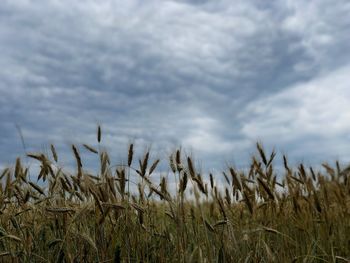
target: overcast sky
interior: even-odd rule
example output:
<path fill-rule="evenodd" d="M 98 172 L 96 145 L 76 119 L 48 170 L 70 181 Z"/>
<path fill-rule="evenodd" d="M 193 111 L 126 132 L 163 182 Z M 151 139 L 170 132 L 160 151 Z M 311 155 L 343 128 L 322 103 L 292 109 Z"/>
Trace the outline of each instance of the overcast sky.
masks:
<path fill-rule="evenodd" d="M 69 145 L 85 143 L 96 146 L 96 126 L 102 124 L 102 143 L 113 155 L 112 163 L 121 162 L 126 155 L 128 142 L 134 141 L 137 152 L 142 153 L 147 146 L 151 147 L 154 157 L 167 157 L 171 150 L 181 146 L 207 168 L 222 168 L 227 162 L 244 167 L 248 162 L 256 141 L 262 141 L 267 149 L 275 148 L 279 154 L 286 153 L 293 162 L 303 161 L 310 164 L 339 159 L 345 163 L 350 161 L 350 4 L 347 0 L 303 1 L 299 0 L 267 1 L 254 0 L 178 1 L 153 0 L 143 1 L 129 0 L 87 1 L 50 0 L 44 1 L 2 0 L 0 6 L 0 164 L 4 166 L 14 163 L 16 156 L 23 156 L 23 149 L 16 125 L 21 128 L 27 151 L 47 150 L 51 142 L 55 144 L 62 162 L 74 159 Z M 85 161 L 84 165 L 93 167 L 94 158 L 81 148 Z"/>

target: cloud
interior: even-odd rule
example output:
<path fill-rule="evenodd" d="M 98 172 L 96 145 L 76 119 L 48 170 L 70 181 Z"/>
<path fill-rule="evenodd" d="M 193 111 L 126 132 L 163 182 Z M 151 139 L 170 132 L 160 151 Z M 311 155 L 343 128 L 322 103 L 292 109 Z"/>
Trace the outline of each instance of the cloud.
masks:
<path fill-rule="evenodd" d="M 347 109 L 345 103 L 326 102 L 325 98 L 346 99 L 345 84 L 336 78 L 344 78 L 349 64 L 348 40 L 349 26 L 347 1 L 335 1 L 325 0 L 307 3 L 303 1 L 270 1 L 265 3 L 254 1 L 165 1 L 153 0 L 146 3 L 134 0 L 128 1 L 109 0 L 102 3 L 92 0 L 82 2 L 52 1 L 36 4 L 30 1 L 15 0 L 3 2 L 0 8 L 0 46 L 2 53 L 0 60 L 0 124 L 0 163 L 9 163 L 24 152 L 14 124 L 21 126 L 28 150 L 45 150 L 50 142 L 56 143 L 63 160 L 71 159 L 70 143 L 96 143 L 95 132 L 97 123 L 101 123 L 104 131 L 103 144 L 114 153 L 113 157 L 118 163 L 124 157 L 128 141 L 134 140 L 141 149 L 151 144 L 157 155 L 166 155 L 178 145 L 192 149 L 198 158 L 216 168 L 228 156 L 235 156 L 237 163 L 241 163 L 258 136 L 281 143 L 286 150 L 296 151 L 296 147 L 311 144 L 327 135 L 343 145 L 347 127 L 344 123 L 347 115 L 338 111 Z M 329 120 L 336 120 L 328 133 L 319 131 Z M 294 155 L 313 159 L 311 152 L 299 152 Z M 283 109 L 290 113 L 284 122 L 279 111 Z M 348 156 L 346 149 L 334 148 L 333 152 L 339 151 L 342 156 Z M 304 94 L 305 99 L 293 100 L 298 92 Z M 319 150 L 320 155 L 327 156 L 327 151 Z M 319 105 L 328 105 L 328 113 Z M 284 140 L 275 137 L 282 133 Z M 323 86 L 322 92 L 315 86 Z M 319 95 L 311 99 L 311 94 Z M 315 105 L 312 109 L 305 105 Z M 86 165 L 91 165 L 91 158 Z"/>
<path fill-rule="evenodd" d="M 265 141 L 279 145 L 286 145 L 290 148 L 299 148 L 299 155 L 302 150 L 304 156 L 311 156 L 315 154 L 327 157 L 343 154 L 349 157 L 342 145 L 350 136 L 350 125 L 348 121 L 350 117 L 350 107 L 349 103 L 350 95 L 349 83 L 350 79 L 350 66 L 346 66 L 323 75 L 316 77 L 310 81 L 301 84 L 297 84 L 277 93 L 255 101 L 248 105 L 241 117 L 243 123 L 241 131 L 244 137 L 253 138 L 260 138 Z"/>
<path fill-rule="evenodd" d="M 316 2 L 307 2 L 301 1 L 287 1 L 287 6 L 290 11 L 290 15 L 283 20 L 282 27 L 285 31 L 300 37 L 301 41 L 291 44 L 289 48 L 295 50 L 299 49 L 304 51 L 305 55 L 309 58 L 309 61 L 302 61 L 294 65 L 295 71 L 306 71 L 315 68 L 320 68 L 326 70 L 330 70 L 336 65 L 347 64 L 349 60 L 348 56 L 341 58 L 339 53 L 348 48 L 347 28 L 350 23 L 346 15 L 350 10 L 350 6 L 349 2 L 339 1 L 332 1 L 324 0 Z M 340 60 L 335 61 L 333 57 L 338 57 Z"/>

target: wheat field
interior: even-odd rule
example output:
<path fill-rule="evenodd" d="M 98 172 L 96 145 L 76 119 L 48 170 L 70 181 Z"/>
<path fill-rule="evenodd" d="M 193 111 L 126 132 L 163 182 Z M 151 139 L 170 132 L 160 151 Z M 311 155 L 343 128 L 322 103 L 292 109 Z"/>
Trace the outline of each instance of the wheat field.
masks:
<path fill-rule="evenodd" d="M 76 162 L 75 172 L 67 171 L 58 165 L 59 156 L 52 144 L 50 154 L 38 153 L 27 153 L 27 157 L 41 165 L 38 174 L 29 176 L 29 168 L 18 158 L 12 167 L 1 170 L 0 205 L 0 262 L 219 262 L 350 262 L 350 168 L 342 167 L 337 161 L 334 166 L 324 163 L 319 171 L 301 164 L 296 167 L 289 166 L 287 158 L 283 155 L 283 173 L 275 170 L 275 152 L 266 153 L 259 142 L 248 171 L 241 171 L 232 167 L 218 174 L 203 174 L 198 170 L 194 159 L 177 150 L 163 160 L 152 159 L 149 151 L 138 159 L 134 152 L 134 145 L 130 144 L 124 165 L 113 165 L 107 152 L 89 145 L 72 145 L 72 157 Z M 91 174 L 83 167 L 80 152 L 82 148 L 99 157 L 99 173 Z M 160 161 L 168 163 L 168 173 L 158 173 Z M 97 143 L 101 143 L 101 130 L 98 126 Z M 169 184 L 170 179 L 177 183 L 175 188 Z"/>

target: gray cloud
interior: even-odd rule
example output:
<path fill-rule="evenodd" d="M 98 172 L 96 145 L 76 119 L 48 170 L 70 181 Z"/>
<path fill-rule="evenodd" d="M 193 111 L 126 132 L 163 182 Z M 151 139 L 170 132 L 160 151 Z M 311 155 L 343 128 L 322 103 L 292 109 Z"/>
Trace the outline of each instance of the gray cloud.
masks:
<path fill-rule="evenodd" d="M 69 143 L 94 143 L 96 124 L 103 123 L 105 144 L 113 153 L 116 161 L 124 157 L 127 141 L 134 140 L 141 148 L 151 144 L 157 155 L 167 154 L 178 145 L 186 147 L 209 167 L 218 167 L 228 160 L 244 166 L 256 140 L 260 139 L 287 151 L 296 159 L 305 158 L 311 162 L 333 155 L 345 159 L 349 154 L 343 146 L 350 128 L 346 125 L 346 102 L 336 103 L 349 97 L 346 84 L 349 73 L 349 3 L 340 0 L 336 1 L 325 0 L 307 3 L 303 1 L 272 1 L 265 3 L 258 1 L 150 1 L 146 3 L 138 1 L 87 1 L 83 3 L 67 1 L 46 1 L 40 5 L 30 1 L 4 1 L 0 8 L 0 46 L 3 53 L 0 59 L 0 103 L 1 136 L 0 163 L 10 163 L 23 151 L 15 126 L 17 122 L 21 127 L 29 150 L 37 150 L 51 142 L 61 145 L 59 149 L 65 160 L 70 159 Z M 328 131 L 322 128 L 326 123 L 334 123 Z M 317 147 L 321 140 L 323 147 Z"/>

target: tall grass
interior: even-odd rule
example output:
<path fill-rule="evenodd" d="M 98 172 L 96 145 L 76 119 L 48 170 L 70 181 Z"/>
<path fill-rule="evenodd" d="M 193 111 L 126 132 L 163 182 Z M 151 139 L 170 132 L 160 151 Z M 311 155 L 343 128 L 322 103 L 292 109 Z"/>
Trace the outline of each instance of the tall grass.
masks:
<path fill-rule="evenodd" d="M 338 163 L 333 167 L 323 163 L 325 173 L 300 164 L 297 168 L 290 166 L 284 156 L 284 173 L 277 175 L 274 166 L 275 151 L 267 155 L 261 145 L 257 143 L 257 155 L 252 158 L 249 172 L 240 171 L 231 166 L 221 174 L 210 174 L 208 178 L 198 171 L 192 158 L 178 150 L 169 156 L 169 176 L 177 182 L 176 189 L 171 189 L 166 177 L 162 176 L 158 184 L 154 179 L 160 159 L 152 160 L 149 150 L 141 159 L 136 160 L 132 143 L 126 156 L 126 165 L 112 165 L 107 152 L 85 144 L 72 146 L 72 154 L 76 161 L 76 172 L 70 173 L 57 165 L 59 156 L 52 144 L 50 155 L 41 153 L 27 153 L 28 157 L 35 159 L 41 165 L 37 177 L 46 183 L 40 185 L 29 179 L 27 167 L 17 158 L 15 165 L 1 171 L 0 204 L 0 262 L 7 262 L 350 262 L 350 169 L 342 169 Z M 100 158 L 100 171 L 96 174 L 91 174 L 84 169 L 79 151 L 82 146 Z M 98 142 L 102 141 L 100 127 L 98 133 Z"/>

